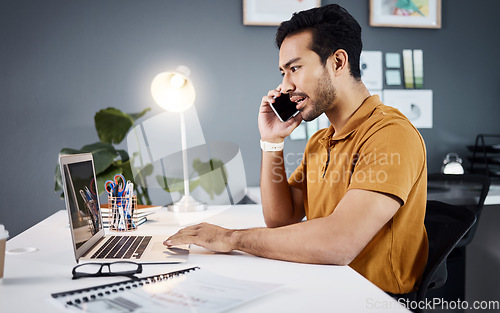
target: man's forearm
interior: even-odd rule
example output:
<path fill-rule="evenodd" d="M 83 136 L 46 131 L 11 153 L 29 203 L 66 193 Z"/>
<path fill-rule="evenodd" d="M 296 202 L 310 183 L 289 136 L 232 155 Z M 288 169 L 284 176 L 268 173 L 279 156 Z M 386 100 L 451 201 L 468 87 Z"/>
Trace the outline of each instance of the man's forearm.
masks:
<path fill-rule="evenodd" d="M 262 153 L 261 178 L 260 185 L 263 210 L 265 220 L 268 227 L 276 227 L 286 225 L 300 221 L 303 216 L 295 213 L 293 200 L 289 185 L 288 185 L 286 172 L 284 164 L 283 151 L 278 151 L 274 152 L 264 151 Z"/>
<path fill-rule="evenodd" d="M 164 243 L 168 247 L 186 244 L 194 244 L 213 251 L 226 253 L 235 250 L 243 251 L 258 256 L 281 260 L 305 263 L 328 264 L 347 264 L 346 247 L 351 247 L 350 237 L 342 236 L 341 229 L 328 223 L 328 218 L 319 218 L 314 220 L 276 228 L 257 228 L 242 230 L 233 230 L 207 223 L 203 223 L 186 227 L 168 238 Z"/>
<path fill-rule="evenodd" d="M 317 264 L 327 264 L 346 265 L 350 260 L 345 254 L 342 246 L 343 240 L 335 240 L 334 230 L 326 228 L 326 220 L 320 219 L 310 221 L 277 228 L 259 228 L 231 231 L 231 235 L 227 237 L 230 247 L 234 250 L 238 250 L 261 257 L 295 262 Z"/>

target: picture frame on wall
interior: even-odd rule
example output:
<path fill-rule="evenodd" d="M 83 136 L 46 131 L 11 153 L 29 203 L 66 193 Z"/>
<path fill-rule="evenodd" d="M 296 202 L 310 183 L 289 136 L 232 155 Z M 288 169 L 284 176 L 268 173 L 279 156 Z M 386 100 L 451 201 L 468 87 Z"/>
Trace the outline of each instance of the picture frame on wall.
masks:
<path fill-rule="evenodd" d="M 243 0 L 243 25 L 260 26 L 277 26 L 281 24 L 281 22 L 288 20 L 292 17 L 293 13 L 321 6 L 321 0 L 275 0 L 271 1 L 267 0 Z"/>
<path fill-rule="evenodd" d="M 441 28 L 441 0 L 370 0 L 370 18 L 369 22 L 370 26 L 381 27 L 421 28 L 427 28 L 436 29 Z"/>

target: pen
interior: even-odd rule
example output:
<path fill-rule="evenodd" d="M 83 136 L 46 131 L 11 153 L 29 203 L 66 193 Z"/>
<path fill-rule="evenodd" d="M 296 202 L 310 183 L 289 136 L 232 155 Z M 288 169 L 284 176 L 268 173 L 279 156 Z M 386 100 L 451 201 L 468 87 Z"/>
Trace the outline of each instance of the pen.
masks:
<path fill-rule="evenodd" d="M 127 203 L 126 208 L 125 210 L 128 223 L 128 225 L 131 225 L 135 229 L 135 225 L 132 218 L 133 216 L 133 203 L 134 189 L 134 185 L 131 181 L 127 181 L 125 192 L 127 196 Z"/>

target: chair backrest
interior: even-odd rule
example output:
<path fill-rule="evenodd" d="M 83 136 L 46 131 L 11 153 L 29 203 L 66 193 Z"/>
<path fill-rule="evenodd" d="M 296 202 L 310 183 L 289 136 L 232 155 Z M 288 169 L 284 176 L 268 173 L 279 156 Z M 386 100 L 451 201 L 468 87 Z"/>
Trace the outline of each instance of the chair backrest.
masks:
<path fill-rule="evenodd" d="M 429 242 L 429 254 L 427 264 L 420 284 L 417 293 L 417 301 L 424 301 L 427 289 L 436 288 L 442 286 L 446 281 L 446 259 L 450 253 L 461 239 L 470 229 L 476 221 L 476 216 L 472 211 L 464 206 L 458 206 L 436 201 L 428 201 L 426 209 L 425 225 Z"/>
<path fill-rule="evenodd" d="M 484 175 L 462 174 L 464 175 L 442 174 L 429 174 L 428 179 L 428 187 L 427 200 L 434 200 L 454 205 L 464 206 L 474 212 L 477 220 L 475 225 L 471 229 L 464 237 L 457 246 L 464 246 L 470 243 L 473 239 L 490 185 L 490 180 L 488 176 Z"/>

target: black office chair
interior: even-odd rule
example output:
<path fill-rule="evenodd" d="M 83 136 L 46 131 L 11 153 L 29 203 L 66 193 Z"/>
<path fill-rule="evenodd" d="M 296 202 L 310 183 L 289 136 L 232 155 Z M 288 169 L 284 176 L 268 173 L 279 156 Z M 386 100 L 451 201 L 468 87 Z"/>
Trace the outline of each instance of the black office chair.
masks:
<path fill-rule="evenodd" d="M 458 205 L 466 207 L 475 213 L 477 221 L 471 229 L 457 245 L 457 247 L 463 247 L 470 243 L 474 237 L 479 221 L 480 216 L 490 187 L 490 180 L 488 176 L 467 174 L 460 175 L 446 174 L 429 174 L 428 179 L 428 191 L 427 200 L 435 200 L 454 205 Z"/>
<path fill-rule="evenodd" d="M 415 292 L 403 295 L 397 295 L 398 298 L 402 298 L 417 301 L 417 303 L 425 303 L 426 294 L 428 289 L 438 288 L 444 285 L 447 279 L 447 272 L 446 261 L 448 256 L 458 243 L 474 224 L 476 220 L 475 214 L 464 206 L 457 206 L 444 203 L 437 201 L 427 201 L 425 224 L 429 241 L 429 252 L 427 264 L 417 291 Z M 422 312 L 421 307 L 417 307 L 413 312 Z"/>

